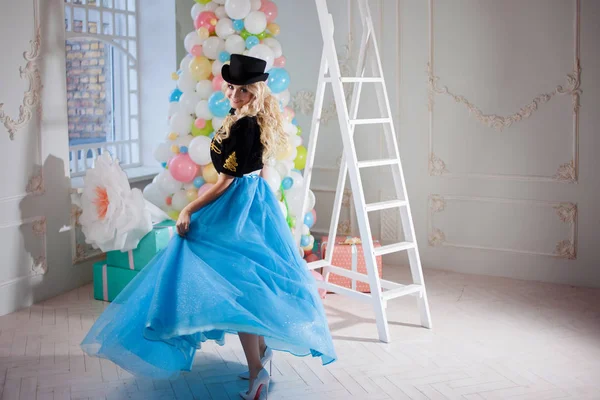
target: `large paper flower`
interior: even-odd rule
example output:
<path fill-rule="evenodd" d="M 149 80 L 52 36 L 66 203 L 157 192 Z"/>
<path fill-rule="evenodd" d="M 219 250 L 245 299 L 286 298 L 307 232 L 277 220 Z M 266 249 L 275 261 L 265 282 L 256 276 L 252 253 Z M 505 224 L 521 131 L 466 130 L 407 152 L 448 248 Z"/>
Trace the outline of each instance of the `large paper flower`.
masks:
<path fill-rule="evenodd" d="M 152 230 L 153 215 L 155 210 L 149 208 L 140 189 L 131 189 L 127 176 L 120 167 L 118 159 L 114 159 L 106 152 L 95 160 L 94 168 L 88 170 L 84 179 L 84 188 L 78 202 L 82 212 L 79 220 L 87 243 L 105 252 L 115 250 L 127 251 L 136 248 L 142 237 Z"/>

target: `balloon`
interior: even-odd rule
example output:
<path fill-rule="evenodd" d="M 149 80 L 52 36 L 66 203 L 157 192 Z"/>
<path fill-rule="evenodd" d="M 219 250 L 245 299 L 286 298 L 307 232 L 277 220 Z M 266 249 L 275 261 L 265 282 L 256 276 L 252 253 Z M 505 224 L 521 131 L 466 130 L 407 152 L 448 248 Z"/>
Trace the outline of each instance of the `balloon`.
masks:
<path fill-rule="evenodd" d="M 263 177 L 267 182 L 271 188 L 272 191 L 274 192 L 278 190 L 281 184 L 281 178 L 279 174 L 275 168 L 270 166 L 265 166 L 262 171 L 262 175 Z"/>
<path fill-rule="evenodd" d="M 227 37 L 225 44 L 225 49 L 228 53 L 233 54 L 241 54 L 245 50 L 246 46 L 245 40 L 240 36 L 235 34 Z"/>
<path fill-rule="evenodd" d="M 189 199 L 188 201 L 186 191 L 182 190 L 175 192 L 172 198 L 171 205 L 175 211 L 180 211 L 189 204 Z"/>
<path fill-rule="evenodd" d="M 170 125 L 171 131 L 176 133 L 180 135 L 184 135 L 190 132 L 190 127 L 194 120 L 190 115 L 182 111 L 181 111 L 172 116 L 170 121 Z"/>
<path fill-rule="evenodd" d="M 277 17 L 278 13 L 278 9 L 276 4 L 271 1 L 267 0 L 264 0 L 260 9 L 265 15 L 268 22 L 270 23 L 274 21 Z"/>
<path fill-rule="evenodd" d="M 166 162 L 171 158 L 172 154 L 170 150 L 170 144 L 165 142 L 163 142 L 158 145 L 154 150 L 153 155 L 154 157 L 159 163 Z"/>
<path fill-rule="evenodd" d="M 287 143 L 286 148 L 282 151 L 276 155 L 276 159 L 279 160 L 284 160 L 291 159 L 293 155 L 293 152 L 294 148 L 291 143 Z"/>
<path fill-rule="evenodd" d="M 293 184 L 293 182 L 292 178 L 286 176 L 282 181 L 282 186 L 284 190 L 287 190 L 291 188 Z"/>
<path fill-rule="evenodd" d="M 216 183 L 218 179 L 218 174 L 214 167 L 215 166 L 211 163 L 203 167 L 203 171 L 202 175 L 204 179 L 207 183 Z"/>
<path fill-rule="evenodd" d="M 196 103 L 194 112 L 195 112 L 197 118 L 208 120 L 212 119 L 214 115 L 210 112 L 207 100 L 200 100 Z"/>
<path fill-rule="evenodd" d="M 283 52 L 282 47 L 279 41 L 273 38 L 267 38 L 262 42 L 266 45 L 273 51 L 274 55 L 275 58 L 279 58 L 282 57 Z"/>
<path fill-rule="evenodd" d="M 188 114 L 192 114 L 196 108 L 196 104 L 201 100 L 195 91 L 191 90 L 192 91 L 187 91 L 183 93 L 180 99 L 179 103 L 182 111 Z"/>
<path fill-rule="evenodd" d="M 213 128 L 216 132 L 217 131 L 222 127 L 223 122 L 223 118 L 214 117 L 212 120 Z"/>
<path fill-rule="evenodd" d="M 267 64 L 265 70 L 265 71 L 269 71 L 272 67 L 274 62 L 274 57 L 273 52 L 270 47 L 264 44 L 257 44 L 251 48 L 249 52 L 249 56 L 257 58 L 264 60 Z"/>
<path fill-rule="evenodd" d="M 227 0 L 225 3 L 225 9 L 230 18 L 235 19 L 243 19 L 248 15 L 251 10 L 251 5 L 250 0 Z"/>
<path fill-rule="evenodd" d="M 217 91 L 222 91 L 224 80 L 221 74 L 219 74 L 215 76 L 212 81 L 212 90 L 216 92 Z"/>
<path fill-rule="evenodd" d="M 197 4 L 194 4 L 193 8 L 192 6 L 191 15 L 192 19 L 195 20 L 198 15 L 204 10 L 204 4 L 206 3 L 199 3 L 201 2 L 197 0 Z M 208 2 L 211 0 L 200 0 L 203 1 Z"/>
<path fill-rule="evenodd" d="M 207 29 L 211 33 L 215 33 L 215 27 L 217 24 L 218 19 L 214 12 L 208 11 L 202 11 L 196 18 L 194 22 L 195 29 L 197 30 L 203 27 Z"/>
<path fill-rule="evenodd" d="M 307 150 L 304 146 L 300 146 L 296 148 L 297 151 L 297 155 L 294 161 L 295 165 L 295 168 L 301 170 L 305 168 L 306 162 Z"/>
<path fill-rule="evenodd" d="M 316 202 L 316 199 L 314 194 L 311 190 L 308 191 L 308 197 L 306 205 L 305 203 L 305 207 L 304 211 L 307 212 L 310 210 L 313 210 Z"/>
<path fill-rule="evenodd" d="M 144 188 L 143 193 L 144 198 L 156 206 L 161 207 L 165 205 L 165 199 L 166 195 L 158 183 L 151 183 Z"/>
<path fill-rule="evenodd" d="M 218 56 L 225 48 L 225 42 L 221 37 L 212 36 L 205 40 L 203 44 L 203 49 L 204 55 L 208 58 L 212 60 L 216 60 Z M 201 79 L 207 79 L 205 77 Z"/>
<path fill-rule="evenodd" d="M 274 66 L 280 68 L 281 68 L 285 67 L 286 63 L 286 58 L 283 56 L 279 57 L 274 60 Z"/>
<path fill-rule="evenodd" d="M 205 5 L 211 2 L 211 0 L 195 0 L 197 4 L 198 3 L 202 5 Z"/>
<path fill-rule="evenodd" d="M 283 119 L 287 122 L 291 124 L 291 120 L 295 117 L 295 113 L 293 109 L 289 107 L 285 107 L 283 113 Z M 297 130 L 295 126 L 293 128 L 293 134 L 295 135 Z"/>
<path fill-rule="evenodd" d="M 267 28 L 271 34 L 272 34 L 275 36 L 279 35 L 280 31 L 280 27 L 278 24 L 274 23 L 268 23 Z"/>
<path fill-rule="evenodd" d="M 209 109 L 212 114 L 218 117 L 223 118 L 227 116 L 231 108 L 230 102 L 225 96 L 224 92 L 214 92 L 210 97 L 208 101 Z"/>
<path fill-rule="evenodd" d="M 178 218 L 180 214 L 180 212 L 175 210 L 171 210 L 167 213 L 171 219 L 176 221 Z"/>
<path fill-rule="evenodd" d="M 199 188 L 198 193 L 198 197 L 202 196 L 205 193 L 211 188 L 215 185 L 211 183 L 205 183 Z"/>
<path fill-rule="evenodd" d="M 189 65 L 193 58 L 192 56 L 188 54 L 182 60 L 180 64 L 180 69 L 183 71 L 189 69 Z"/>
<path fill-rule="evenodd" d="M 221 63 L 225 63 L 229 61 L 230 61 L 231 55 L 226 51 L 222 51 L 219 55 L 218 59 Z M 219 70 L 217 74 L 215 74 L 213 71 L 213 75 L 216 75 L 220 74 L 221 71 Z M 214 67 L 213 70 L 214 72 Z M 222 67 L 222 64 L 221 65 Z"/>
<path fill-rule="evenodd" d="M 201 129 L 205 128 L 206 124 L 206 120 L 201 118 L 197 118 L 195 121 L 195 127 L 199 129 Z"/>
<path fill-rule="evenodd" d="M 288 177 L 289 169 L 283 162 L 275 162 L 275 167 L 279 173 L 281 177 Z M 293 178 L 291 181 L 290 188 L 292 184 L 293 186 Z"/>
<path fill-rule="evenodd" d="M 313 214 L 313 220 L 315 224 L 317 220 L 316 211 L 314 208 L 311 211 L 312 216 Z"/>
<path fill-rule="evenodd" d="M 301 146 L 303 142 L 302 137 L 296 135 L 292 138 L 293 146 L 297 148 L 297 147 Z"/>
<path fill-rule="evenodd" d="M 289 74 L 285 69 L 281 68 L 273 68 L 270 72 L 268 80 L 268 85 L 273 93 L 279 93 L 287 89 L 290 83 L 290 78 Z"/>
<path fill-rule="evenodd" d="M 311 270 L 311 273 L 315 280 L 320 281 L 324 281 L 324 279 L 322 275 L 317 272 L 313 270 Z M 323 299 L 325 298 L 327 294 L 327 290 L 322 288 L 319 288 L 318 291 L 321 298 Z M 307 257 L 307 262 L 317 261 L 317 259 L 312 260 L 312 259 L 309 261 Z"/>
<path fill-rule="evenodd" d="M 191 142 L 188 150 L 189 156 L 193 162 L 199 165 L 205 165 L 211 163 L 210 148 L 211 139 L 205 136 L 196 136 Z"/>
<path fill-rule="evenodd" d="M 303 235 L 301 237 L 301 241 L 300 243 L 303 248 L 308 247 L 309 242 L 310 244 L 310 240 L 309 236 Z"/>
<path fill-rule="evenodd" d="M 213 0 L 214 3 L 218 5 L 222 5 L 226 3 L 227 0 Z"/>
<path fill-rule="evenodd" d="M 196 84 L 196 91 L 200 98 L 200 99 L 204 100 L 208 99 L 213 92 L 212 87 L 212 82 L 209 80 L 202 80 Z"/>
<path fill-rule="evenodd" d="M 187 189 L 186 191 L 186 195 L 188 202 L 191 202 L 197 199 L 198 195 L 197 193 L 197 189 L 193 188 L 195 189 Z"/>
<path fill-rule="evenodd" d="M 190 73 L 194 77 L 196 81 L 206 80 L 210 75 L 212 66 L 209 60 L 203 56 L 199 57 L 195 57 L 192 61 L 189 66 Z M 208 55 L 206 45 L 203 47 L 205 55 Z M 209 49 L 212 51 L 212 47 Z M 207 40 L 205 44 L 209 41 Z"/>
<path fill-rule="evenodd" d="M 177 102 L 179 101 L 181 96 L 183 93 L 182 91 L 176 88 L 171 93 L 170 98 L 170 102 Z"/>
<path fill-rule="evenodd" d="M 221 20 L 227 18 L 227 14 L 225 10 L 224 6 L 219 6 L 214 12 L 218 19 Z"/>
<path fill-rule="evenodd" d="M 218 60 L 215 60 L 212 65 L 212 75 L 215 76 L 220 75 L 221 73 L 221 69 L 224 64 L 224 63 Z M 224 51 L 220 53 L 224 53 Z"/>
<path fill-rule="evenodd" d="M 205 180 L 201 177 L 196 177 L 193 182 L 194 187 L 197 189 L 201 187 L 201 186 L 205 184 Z"/>
<path fill-rule="evenodd" d="M 233 28 L 237 31 L 242 31 L 244 28 L 244 20 L 242 19 L 235 19 L 231 21 L 233 22 Z"/>
<path fill-rule="evenodd" d="M 176 137 L 175 144 L 176 144 L 181 147 L 189 147 L 189 145 L 193 139 L 193 136 L 191 135 L 184 135 L 177 138 Z"/>
<path fill-rule="evenodd" d="M 168 117 L 171 118 L 176 112 L 180 110 L 180 106 L 178 102 L 171 102 L 173 103 L 169 103 L 168 112 Z"/>
<path fill-rule="evenodd" d="M 260 11 L 251 11 L 245 19 L 244 24 L 245 29 L 252 34 L 256 35 L 262 32 L 266 29 L 267 24 L 267 20 L 265 14 Z"/>
<path fill-rule="evenodd" d="M 201 136 L 208 136 L 213 130 L 212 124 L 211 120 L 206 120 L 203 128 L 198 128 L 194 123 L 191 128 L 191 132 L 192 136 L 196 137 Z"/>
<path fill-rule="evenodd" d="M 179 78 L 178 82 L 177 83 L 178 88 L 183 92 L 188 92 L 193 91 L 196 84 L 196 80 L 189 70 L 189 66 L 188 65 L 188 69 L 183 72 Z"/>
<path fill-rule="evenodd" d="M 176 180 L 171 174 L 168 170 L 164 170 L 159 174 L 156 182 L 163 193 L 170 194 L 175 192 L 181 189 L 182 183 Z"/>
<path fill-rule="evenodd" d="M 305 214 L 304 220 L 304 224 L 309 228 L 313 228 L 312 227 L 314 224 L 313 214 L 309 212 L 310 213 Z"/>
<path fill-rule="evenodd" d="M 283 107 L 286 107 L 289 103 L 291 99 L 291 95 L 288 89 L 285 90 L 279 93 L 274 93 L 274 95 L 281 103 Z"/>
<path fill-rule="evenodd" d="M 171 174 L 177 181 L 187 183 L 192 182 L 196 176 L 199 170 L 198 169 L 199 167 L 192 160 L 188 154 L 179 154 L 172 159 L 169 163 L 169 171 Z"/>
<path fill-rule="evenodd" d="M 252 48 L 260 43 L 260 40 L 255 36 L 248 36 L 246 39 L 245 43 L 247 48 L 249 49 L 253 49 Z"/>
<path fill-rule="evenodd" d="M 231 19 L 225 17 L 225 18 L 220 19 L 216 26 L 215 31 L 218 36 L 224 39 L 226 39 L 230 36 L 236 33 Z"/>
<path fill-rule="evenodd" d="M 259 10 L 262 5 L 262 0 L 251 0 L 251 9 L 252 11 L 256 11 Z"/>
<path fill-rule="evenodd" d="M 198 35 L 196 31 L 187 34 L 184 40 L 184 44 L 185 50 L 189 53 L 191 53 L 193 48 L 197 45 L 201 46 L 203 41 L 201 39 Z"/>
<path fill-rule="evenodd" d="M 223 1 L 212 1 L 207 3 L 205 7 L 205 10 L 215 12 L 216 10 L 219 6 L 219 4 L 224 4 L 225 0 L 221 0 Z"/>
<path fill-rule="evenodd" d="M 301 188 L 304 183 L 304 179 L 301 173 L 297 170 L 292 169 L 289 173 L 289 176 L 292 178 L 293 182 L 293 186 L 291 186 L 295 189 L 301 189 Z"/>
<path fill-rule="evenodd" d="M 201 27 L 197 30 L 197 34 L 202 42 L 203 44 L 204 42 L 204 41 L 210 37 L 210 33 L 208 29 L 205 27 Z"/>

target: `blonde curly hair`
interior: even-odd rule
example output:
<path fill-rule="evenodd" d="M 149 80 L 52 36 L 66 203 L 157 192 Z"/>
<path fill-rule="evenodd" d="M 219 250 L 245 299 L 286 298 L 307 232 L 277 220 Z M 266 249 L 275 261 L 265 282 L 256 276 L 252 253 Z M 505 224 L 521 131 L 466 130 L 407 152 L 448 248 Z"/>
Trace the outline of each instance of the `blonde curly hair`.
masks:
<path fill-rule="evenodd" d="M 234 115 L 228 115 L 224 120 L 222 126 L 215 135 L 218 142 L 228 138 L 230 133 L 231 126 L 238 120 L 246 116 L 256 116 L 259 127 L 261 132 L 260 139 L 264 149 L 263 154 L 263 162 L 266 164 L 269 160 L 274 158 L 281 152 L 286 151 L 289 141 L 288 135 L 284 132 L 282 114 L 280 111 L 278 100 L 273 96 L 269 88 L 265 82 L 258 82 L 244 86 L 249 93 L 253 95 L 252 100 L 244 106 Z M 226 81 L 223 85 L 223 91 L 229 85 Z"/>

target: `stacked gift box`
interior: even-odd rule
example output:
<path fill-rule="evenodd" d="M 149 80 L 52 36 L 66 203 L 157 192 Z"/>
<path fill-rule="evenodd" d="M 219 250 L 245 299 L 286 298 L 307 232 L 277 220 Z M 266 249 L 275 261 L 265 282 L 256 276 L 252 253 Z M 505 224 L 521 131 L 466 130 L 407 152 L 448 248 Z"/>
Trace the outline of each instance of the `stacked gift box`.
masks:
<path fill-rule="evenodd" d="M 367 275 L 366 263 L 360 239 L 343 236 L 336 236 L 332 261 L 331 265 L 353 271 Z M 366 293 L 370 292 L 370 287 L 368 283 L 351 279 L 349 278 L 331 273 L 328 280 L 331 283 L 361 292 Z M 320 248 L 321 258 L 325 260 L 328 238 L 323 236 Z M 376 256 L 378 274 L 381 279 L 382 276 L 382 256 Z M 381 247 L 380 241 L 374 240 L 373 247 Z"/>
<path fill-rule="evenodd" d="M 141 239 L 138 245 L 135 249 L 126 252 L 116 251 L 110 251 L 106 253 L 106 260 L 94 264 L 93 271 L 94 298 L 98 300 L 108 301 L 112 301 L 160 251 L 166 248 L 175 231 L 175 221 L 168 220 L 155 225 L 153 229 Z"/>

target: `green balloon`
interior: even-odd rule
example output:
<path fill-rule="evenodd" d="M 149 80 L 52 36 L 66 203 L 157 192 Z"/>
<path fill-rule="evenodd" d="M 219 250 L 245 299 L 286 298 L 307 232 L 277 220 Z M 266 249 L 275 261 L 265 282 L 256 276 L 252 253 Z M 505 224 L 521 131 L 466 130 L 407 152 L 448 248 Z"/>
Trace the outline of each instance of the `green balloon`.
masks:
<path fill-rule="evenodd" d="M 212 120 L 206 120 L 206 122 L 205 127 L 201 129 L 197 127 L 196 126 L 194 122 L 192 125 L 191 132 L 192 136 L 196 137 L 197 136 L 208 136 L 212 133 L 213 129 Z"/>
<path fill-rule="evenodd" d="M 297 135 L 301 135 L 302 133 L 302 128 L 299 126 L 297 126 Z"/>
<path fill-rule="evenodd" d="M 266 33 L 268 32 L 264 31 L 256 35 L 260 40 L 262 40 L 266 38 L 268 34 Z"/>
<path fill-rule="evenodd" d="M 194 0 L 198 3 L 203 5 L 207 4 L 211 1 L 213 0 Z"/>
<path fill-rule="evenodd" d="M 245 29 L 244 29 L 240 32 L 240 36 L 245 40 L 250 36 L 253 35 Z"/>

